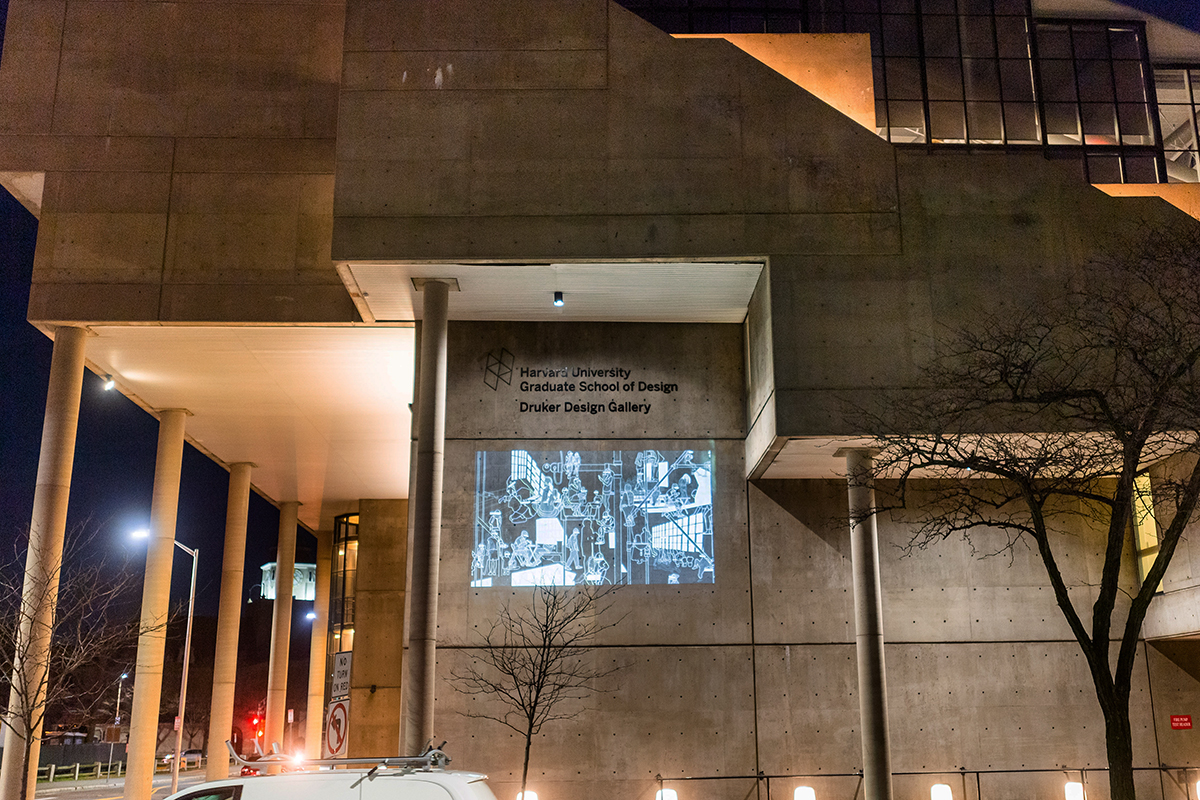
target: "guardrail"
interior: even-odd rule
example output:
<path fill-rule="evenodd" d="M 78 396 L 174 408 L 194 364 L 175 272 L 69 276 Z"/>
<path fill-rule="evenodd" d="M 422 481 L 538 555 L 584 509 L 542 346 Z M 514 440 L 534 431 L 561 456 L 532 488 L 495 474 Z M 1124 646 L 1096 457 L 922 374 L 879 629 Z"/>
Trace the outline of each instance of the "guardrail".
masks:
<path fill-rule="evenodd" d="M 52 782 L 58 780 L 82 780 L 112 777 L 120 777 L 124 775 L 124 762 L 119 761 L 110 763 L 101 762 L 97 761 L 93 763 L 78 763 L 71 765 L 58 765 L 52 764 L 39 767 L 37 773 L 37 781 Z"/>

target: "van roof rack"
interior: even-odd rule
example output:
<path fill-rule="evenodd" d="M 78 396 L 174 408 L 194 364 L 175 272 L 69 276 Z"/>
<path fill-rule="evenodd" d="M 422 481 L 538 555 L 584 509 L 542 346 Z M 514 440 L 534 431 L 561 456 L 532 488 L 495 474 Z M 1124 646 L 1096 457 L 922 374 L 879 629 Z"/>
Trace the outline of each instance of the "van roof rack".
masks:
<path fill-rule="evenodd" d="M 294 763 L 299 766 L 372 766 L 376 769 L 392 769 L 429 771 L 435 769 L 445 769 L 452 759 L 439 747 L 430 747 L 420 756 L 400 756 L 310 759 L 298 759 L 279 752 L 277 746 L 273 745 L 274 752 L 262 756 L 255 761 L 249 761 L 236 752 L 231 741 L 226 739 L 226 746 L 235 762 L 242 766 L 253 766 L 268 763 Z"/>

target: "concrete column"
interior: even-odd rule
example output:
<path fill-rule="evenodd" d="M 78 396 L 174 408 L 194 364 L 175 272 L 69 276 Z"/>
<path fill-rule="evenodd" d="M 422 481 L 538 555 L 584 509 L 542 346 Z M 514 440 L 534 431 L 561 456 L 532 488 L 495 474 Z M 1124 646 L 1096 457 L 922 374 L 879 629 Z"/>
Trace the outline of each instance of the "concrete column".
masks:
<path fill-rule="evenodd" d="M 840 449 L 835 455 L 845 457 L 847 467 L 852 566 L 856 625 L 856 642 L 864 781 L 864 800 L 891 800 L 892 790 L 880 572 L 876 523 L 874 513 L 873 450 L 863 449 Z"/>
<path fill-rule="evenodd" d="M 265 721 L 265 736 L 264 749 L 268 751 L 275 742 L 284 747 L 285 743 L 287 696 L 287 683 L 297 527 L 299 502 L 291 501 L 280 504 L 280 514 L 275 582 L 275 595 Z"/>
<path fill-rule="evenodd" d="M 438 579 L 442 493 L 447 354 L 448 283 L 429 278 L 422 286 L 424 292 L 419 371 L 419 394 L 417 400 L 418 435 L 413 517 L 411 590 L 409 595 L 411 632 L 408 638 L 410 667 L 405 703 L 404 748 L 406 753 L 419 753 L 434 735 L 434 713 Z"/>
<path fill-rule="evenodd" d="M 329 530 L 317 531 L 316 574 L 314 609 L 315 617 L 312 621 L 307 710 L 306 714 L 305 751 L 306 758 L 315 759 L 322 757 L 322 737 L 324 729 L 325 689 L 327 669 L 328 614 L 330 596 L 333 531 Z"/>
<path fill-rule="evenodd" d="M 24 785 L 27 798 L 33 798 L 42 729 L 39 708 L 44 702 L 50 639 L 57 596 L 84 367 L 85 329 L 63 326 L 56 330 L 51 364 L 22 595 L 23 614 L 19 620 L 7 724 L 4 733 L 3 758 L 0 764 L 0 795 L 7 800 L 19 798 Z M 31 745 L 28 770 L 23 757 L 27 740 Z"/>
<path fill-rule="evenodd" d="M 355 582 L 355 642 L 351 673 L 350 690 L 348 756 L 353 757 L 391 755 L 401 749 L 401 692 L 404 645 L 403 631 L 397 624 L 397 611 L 405 606 L 405 589 L 395 578 L 405 573 L 407 557 L 408 500 L 365 500 L 359 501 L 358 566 Z"/>
<path fill-rule="evenodd" d="M 177 514 L 186 411 L 182 409 L 169 409 L 161 412 L 151 512 L 150 537 L 148 545 L 133 695 L 127 756 L 128 767 L 123 796 L 128 800 L 150 800 L 162 685 L 162 676 Z"/>
<path fill-rule="evenodd" d="M 219 780 L 229 777 L 230 758 L 225 743 L 232 733 L 237 661 L 251 475 L 252 464 L 236 462 L 230 469 L 222 574 L 216 644 L 213 665 L 213 682 L 207 760 L 206 780 Z"/>

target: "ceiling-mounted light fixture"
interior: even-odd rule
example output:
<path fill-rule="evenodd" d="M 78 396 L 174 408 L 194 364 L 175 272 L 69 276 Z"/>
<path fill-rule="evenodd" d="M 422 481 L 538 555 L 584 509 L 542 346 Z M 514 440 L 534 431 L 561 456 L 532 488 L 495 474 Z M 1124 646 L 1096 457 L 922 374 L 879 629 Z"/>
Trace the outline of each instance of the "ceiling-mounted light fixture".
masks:
<path fill-rule="evenodd" d="M 113 390 L 115 387 L 115 381 L 110 373 L 104 376 L 104 381 L 103 386 L 104 390 L 109 391 Z"/>
<path fill-rule="evenodd" d="M 555 291 L 554 294 L 553 305 L 557 307 L 562 307 L 564 304 L 563 291 Z"/>

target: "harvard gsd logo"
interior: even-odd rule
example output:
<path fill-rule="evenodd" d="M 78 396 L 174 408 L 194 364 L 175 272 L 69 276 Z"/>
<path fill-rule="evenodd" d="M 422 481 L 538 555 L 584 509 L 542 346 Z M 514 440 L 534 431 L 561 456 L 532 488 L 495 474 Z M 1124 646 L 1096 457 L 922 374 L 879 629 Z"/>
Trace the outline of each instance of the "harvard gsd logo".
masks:
<path fill-rule="evenodd" d="M 510 386 L 515 360 L 515 356 L 505 348 L 487 354 L 484 380 L 486 385 L 493 390 L 497 390 L 500 383 Z"/>

